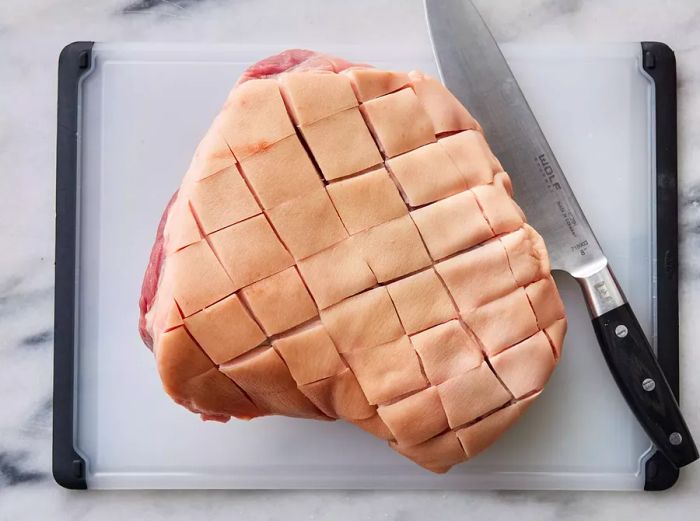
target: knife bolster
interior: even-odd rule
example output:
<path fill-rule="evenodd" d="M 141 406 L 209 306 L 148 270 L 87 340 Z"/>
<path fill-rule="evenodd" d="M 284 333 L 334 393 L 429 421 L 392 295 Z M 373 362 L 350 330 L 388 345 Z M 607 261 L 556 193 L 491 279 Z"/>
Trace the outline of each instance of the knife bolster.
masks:
<path fill-rule="evenodd" d="M 582 288 L 592 318 L 599 317 L 606 313 L 623 305 L 627 302 L 623 292 L 609 266 L 606 265 L 604 268 L 586 277 L 576 278 Z"/>

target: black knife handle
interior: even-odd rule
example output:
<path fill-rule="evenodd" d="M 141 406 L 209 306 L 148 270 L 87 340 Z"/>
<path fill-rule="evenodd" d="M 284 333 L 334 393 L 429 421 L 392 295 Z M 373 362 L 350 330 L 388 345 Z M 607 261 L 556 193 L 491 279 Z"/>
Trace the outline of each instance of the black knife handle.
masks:
<path fill-rule="evenodd" d="M 592 319 L 593 324 L 601 349 L 612 374 L 627 403 L 654 444 L 676 467 L 681 467 L 698 459 L 698 451 L 680 410 L 679 406 L 647 340 L 629 304 L 625 303 L 620 306 Z"/>

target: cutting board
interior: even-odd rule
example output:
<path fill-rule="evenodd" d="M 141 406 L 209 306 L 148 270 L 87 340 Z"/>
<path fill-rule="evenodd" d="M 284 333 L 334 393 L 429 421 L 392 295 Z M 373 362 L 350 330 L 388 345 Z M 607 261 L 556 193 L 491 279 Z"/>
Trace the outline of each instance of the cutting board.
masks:
<path fill-rule="evenodd" d="M 64 486 L 106 489 L 125 488 L 572 489 L 650 489 L 645 463 L 654 451 L 620 395 L 600 353 L 581 294 L 573 279 L 556 275 L 571 323 L 562 360 L 543 394 L 519 424 L 482 455 L 444 475 L 432 475 L 388 449 L 384 443 L 343 422 L 316 422 L 277 417 L 223 424 L 204 422 L 172 402 L 162 390 L 152 357 L 137 333 L 139 287 L 161 211 L 180 182 L 194 149 L 240 73 L 252 62 L 283 49 L 264 46 L 76 43 L 62 54 L 59 112 L 55 414 L 54 473 Z M 657 344 L 657 287 L 655 82 L 643 69 L 644 59 L 640 43 L 597 46 L 503 46 L 505 54 L 617 274 L 647 335 Z M 328 46 L 321 50 L 384 68 L 420 69 L 436 76 L 436 66 L 429 47 L 389 50 Z"/>

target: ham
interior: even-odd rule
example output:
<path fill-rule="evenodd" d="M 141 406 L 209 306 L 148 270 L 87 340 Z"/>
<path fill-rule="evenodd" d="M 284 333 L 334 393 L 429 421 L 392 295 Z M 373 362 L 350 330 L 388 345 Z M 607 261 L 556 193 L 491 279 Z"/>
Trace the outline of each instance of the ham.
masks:
<path fill-rule="evenodd" d="M 144 342 L 152 349 L 165 391 L 178 403 L 209 420 L 250 419 L 273 414 L 320 420 L 344 420 L 383 440 L 398 453 L 434 472 L 444 472 L 486 449 L 519 418 L 541 392 L 560 358 L 566 329 L 565 311 L 551 275 L 545 244 L 513 200 L 510 178 L 490 149 L 478 122 L 438 80 L 419 72 L 386 71 L 305 50 L 289 50 L 253 65 L 242 75 L 200 143 L 180 187 L 163 213 L 142 285 L 139 328 Z"/>

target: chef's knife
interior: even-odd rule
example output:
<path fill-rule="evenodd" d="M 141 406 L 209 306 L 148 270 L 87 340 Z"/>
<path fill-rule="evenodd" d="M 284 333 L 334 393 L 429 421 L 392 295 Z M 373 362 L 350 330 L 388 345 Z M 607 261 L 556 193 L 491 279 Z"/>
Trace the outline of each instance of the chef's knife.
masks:
<path fill-rule="evenodd" d="M 513 180 L 517 201 L 523 208 L 530 222 L 544 238 L 550 254 L 552 269 L 568 272 L 578 280 L 585 295 L 595 331 L 604 356 L 616 382 L 630 407 L 654 444 L 678 468 L 698 459 L 698 452 L 669 385 L 635 316 L 612 272 L 606 258 L 507 63 L 479 13 L 469 0 L 425 0 L 429 29 L 441 77 L 445 84 L 475 116 L 482 126 L 495 153 Z"/>

